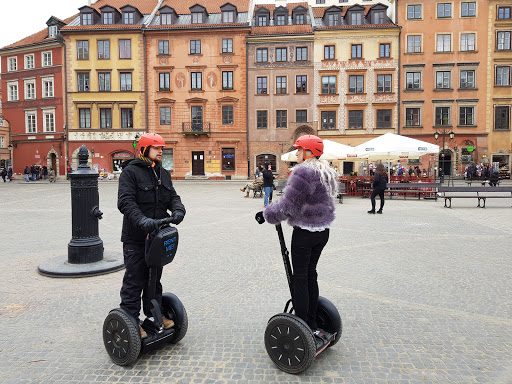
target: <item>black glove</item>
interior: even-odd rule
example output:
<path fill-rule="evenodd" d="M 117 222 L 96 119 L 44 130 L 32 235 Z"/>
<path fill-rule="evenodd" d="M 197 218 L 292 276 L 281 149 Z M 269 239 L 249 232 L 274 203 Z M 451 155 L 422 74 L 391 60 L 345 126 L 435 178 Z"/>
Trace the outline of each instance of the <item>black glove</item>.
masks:
<path fill-rule="evenodd" d="M 138 226 L 146 233 L 150 233 L 158 229 L 158 221 L 154 219 L 144 217 L 139 221 Z"/>
<path fill-rule="evenodd" d="M 261 224 L 265 223 L 265 219 L 263 215 L 263 211 L 259 211 L 261 212 L 258 212 L 255 216 L 256 221 L 260 224 Z"/>
<path fill-rule="evenodd" d="M 183 221 L 185 214 L 183 211 L 179 210 L 174 210 L 171 216 L 171 223 L 175 224 L 176 225 L 180 224 Z"/>

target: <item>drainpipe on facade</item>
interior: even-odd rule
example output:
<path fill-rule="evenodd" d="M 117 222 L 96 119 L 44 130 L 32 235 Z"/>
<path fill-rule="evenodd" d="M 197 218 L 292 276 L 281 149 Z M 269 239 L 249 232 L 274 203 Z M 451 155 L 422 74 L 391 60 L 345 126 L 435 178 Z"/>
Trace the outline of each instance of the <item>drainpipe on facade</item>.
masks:
<path fill-rule="evenodd" d="M 65 139 L 65 168 L 64 175 L 66 175 L 68 164 L 69 166 L 69 138 L 68 131 L 69 133 L 68 116 L 68 111 L 67 88 L 68 83 L 67 80 L 67 54 L 66 43 L 64 39 L 63 40 L 64 58 L 63 62 L 64 66 L 64 99 L 65 111 L 64 115 L 65 119 L 64 135 Z M 56 170 L 56 174 L 59 172 Z"/>
<path fill-rule="evenodd" d="M 143 25 L 142 30 L 143 37 L 144 53 L 144 72 L 145 94 L 145 131 L 149 133 L 149 125 L 148 121 L 149 117 L 148 115 L 149 111 L 148 104 L 148 94 L 147 73 L 147 39 L 145 33 L 145 28 Z"/>
<path fill-rule="evenodd" d="M 398 127 L 397 134 L 400 135 L 401 114 L 401 38 L 402 28 L 403 27 L 399 26 L 399 40 L 398 44 L 399 54 L 398 62 L 399 60 L 398 71 Z"/>
<path fill-rule="evenodd" d="M 247 153 L 248 175 L 248 179 L 251 180 L 251 174 L 250 176 L 251 170 L 250 152 L 249 131 L 249 80 L 248 82 L 249 76 L 248 72 L 249 66 L 248 43 L 248 37 L 246 34 L 246 91 L 246 131 L 247 149 Z"/>

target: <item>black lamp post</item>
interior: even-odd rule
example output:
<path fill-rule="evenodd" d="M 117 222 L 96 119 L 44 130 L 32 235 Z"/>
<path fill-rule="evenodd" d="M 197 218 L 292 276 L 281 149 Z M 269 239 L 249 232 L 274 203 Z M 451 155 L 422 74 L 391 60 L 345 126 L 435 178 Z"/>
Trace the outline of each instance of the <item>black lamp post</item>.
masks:
<path fill-rule="evenodd" d="M 443 183 L 444 181 L 444 172 L 445 152 L 444 154 L 445 146 L 445 138 L 448 133 L 449 137 L 449 140 L 453 140 L 455 135 L 453 131 L 449 131 L 445 129 L 438 131 L 436 128 L 436 132 L 434 134 L 435 139 L 438 140 L 440 135 L 442 135 L 442 151 L 441 156 L 442 160 L 442 164 L 441 168 L 443 173 L 441 178 L 441 175 L 440 178 L 440 182 Z M 451 175 L 451 169 L 450 171 L 449 178 Z"/>

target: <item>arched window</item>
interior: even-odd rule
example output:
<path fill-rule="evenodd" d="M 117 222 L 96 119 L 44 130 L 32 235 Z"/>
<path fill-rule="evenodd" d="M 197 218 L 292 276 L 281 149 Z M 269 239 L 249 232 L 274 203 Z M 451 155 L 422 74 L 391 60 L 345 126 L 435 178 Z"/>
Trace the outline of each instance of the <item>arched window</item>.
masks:
<path fill-rule="evenodd" d="M 271 154 L 261 154 L 256 156 L 256 167 L 258 167 L 261 165 L 265 165 L 265 163 L 270 163 L 272 168 L 272 172 L 277 172 L 277 159 L 275 155 Z"/>

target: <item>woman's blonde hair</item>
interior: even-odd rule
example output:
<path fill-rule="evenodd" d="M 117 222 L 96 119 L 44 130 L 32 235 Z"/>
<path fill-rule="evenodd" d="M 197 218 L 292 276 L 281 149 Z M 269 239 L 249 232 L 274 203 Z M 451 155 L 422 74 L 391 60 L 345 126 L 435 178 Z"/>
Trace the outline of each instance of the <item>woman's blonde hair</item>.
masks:
<path fill-rule="evenodd" d="M 312 157 L 304 161 L 301 165 L 306 166 L 313 169 L 319 173 L 321 182 L 325 187 L 328 193 L 332 198 L 336 198 L 338 191 L 338 183 L 336 171 L 332 168 L 330 166 L 328 162 L 324 160 L 321 160 L 315 157 Z"/>

